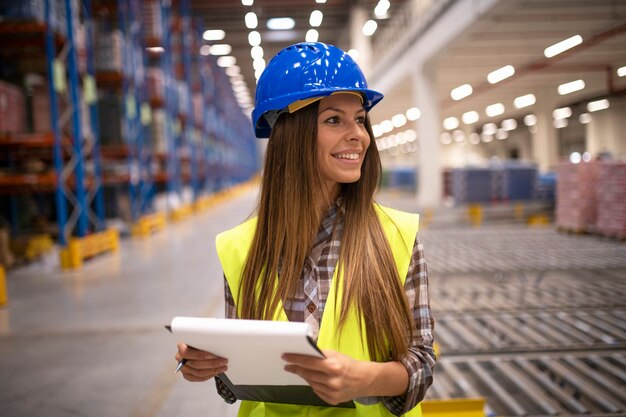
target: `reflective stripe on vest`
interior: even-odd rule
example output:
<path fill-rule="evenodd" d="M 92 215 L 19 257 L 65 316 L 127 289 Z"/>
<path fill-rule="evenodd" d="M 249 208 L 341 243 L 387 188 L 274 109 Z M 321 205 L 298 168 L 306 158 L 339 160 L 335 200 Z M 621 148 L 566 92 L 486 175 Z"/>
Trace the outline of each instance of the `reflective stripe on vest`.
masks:
<path fill-rule="evenodd" d="M 342 299 L 342 286 L 331 285 L 321 323 L 318 339 L 318 346 L 322 349 L 331 349 L 345 354 L 357 360 L 370 360 L 364 328 L 360 328 L 356 313 L 351 309 L 341 332 L 337 335 L 336 328 L 338 320 L 334 313 L 342 309 L 332 307 Z M 234 228 L 218 235 L 216 239 L 217 252 L 239 313 L 240 313 L 239 300 L 240 282 L 245 262 L 255 231 L 257 219 L 253 218 Z M 304 406 L 243 401 L 239 411 L 239 417 L 265 417 L 274 416 L 279 417 L 304 416 L 335 417 L 382 417 L 393 416 L 382 404 L 364 405 L 355 402 L 357 408 L 351 409 L 328 407 Z M 411 214 L 375 205 L 376 212 L 391 249 L 402 285 L 404 285 L 418 228 L 419 218 L 417 214 Z M 274 319 L 285 321 L 289 320 L 280 301 Z M 421 417 L 421 409 L 419 405 L 404 416 L 413 417 Z M 332 282 L 337 282 L 337 267 Z M 360 339 L 363 334 L 363 343 Z"/>

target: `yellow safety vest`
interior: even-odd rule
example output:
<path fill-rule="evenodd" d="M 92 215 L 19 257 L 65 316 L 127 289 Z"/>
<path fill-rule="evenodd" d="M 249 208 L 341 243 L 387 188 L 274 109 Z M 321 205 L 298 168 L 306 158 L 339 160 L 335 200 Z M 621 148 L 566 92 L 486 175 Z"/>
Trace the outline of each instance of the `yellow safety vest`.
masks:
<path fill-rule="evenodd" d="M 342 286 L 331 285 L 322 319 L 317 343 L 320 349 L 330 349 L 340 352 L 358 360 L 371 360 L 368 352 L 365 329 L 359 327 L 355 311 L 351 311 L 338 338 L 335 331 L 338 321 L 333 306 L 342 299 Z M 308 406 L 242 401 L 238 416 L 243 417 L 307 417 L 311 416 L 320 417 L 374 417 L 393 416 L 381 403 L 365 405 L 355 402 L 356 408 L 352 409 L 332 407 Z M 419 223 L 419 215 L 407 213 L 384 207 L 376 206 L 376 211 L 389 244 L 403 285 L 406 278 Z M 240 281 L 243 269 L 256 227 L 257 219 L 253 218 L 236 227 L 217 236 L 216 241 L 218 255 L 235 302 L 239 300 Z M 280 302 L 274 320 L 288 321 L 287 316 Z M 421 408 L 419 405 L 404 415 L 408 417 L 421 417 Z M 332 280 L 337 280 L 337 267 Z M 242 311 L 237 305 L 238 312 Z M 363 334 L 363 343 L 360 339 Z"/>

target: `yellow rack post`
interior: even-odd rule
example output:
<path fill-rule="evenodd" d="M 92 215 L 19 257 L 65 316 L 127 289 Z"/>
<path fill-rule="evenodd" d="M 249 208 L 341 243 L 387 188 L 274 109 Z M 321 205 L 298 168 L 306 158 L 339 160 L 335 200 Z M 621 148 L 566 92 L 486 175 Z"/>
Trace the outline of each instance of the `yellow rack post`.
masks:
<path fill-rule="evenodd" d="M 70 268 L 75 268 L 82 267 L 83 260 L 108 251 L 115 251 L 119 250 L 119 232 L 115 229 L 109 229 L 102 232 L 92 234 L 82 238 L 71 238 L 68 243 L 67 247 L 61 251 L 61 267 L 65 269 Z"/>
<path fill-rule="evenodd" d="M 8 301 L 8 295 L 6 281 L 6 276 L 4 267 L 0 265 L 0 306 L 1 306 L 5 305 Z"/>
<path fill-rule="evenodd" d="M 175 222 L 181 221 L 185 219 L 193 214 L 193 205 L 191 204 L 185 204 L 180 207 L 171 211 L 170 215 L 170 219 Z"/>
<path fill-rule="evenodd" d="M 423 417 L 485 417 L 485 412 L 484 410 L 486 399 L 481 397 L 482 398 L 462 398 L 448 399 L 426 400 L 421 402 L 422 411 Z"/>

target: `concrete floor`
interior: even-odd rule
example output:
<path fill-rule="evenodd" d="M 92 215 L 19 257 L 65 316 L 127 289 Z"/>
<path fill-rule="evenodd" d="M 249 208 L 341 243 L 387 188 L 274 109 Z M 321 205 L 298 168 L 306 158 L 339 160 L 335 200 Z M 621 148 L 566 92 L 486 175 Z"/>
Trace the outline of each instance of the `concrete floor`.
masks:
<path fill-rule="evenodd" d="M 216 393 L 213 382 L 190 383 L 174 373 L 175 339 L 163 328 L 175 315 L 223 316 L 223 277 L 215 251 L 214 238 L 216 234 L 239 223 L 253 211 L 257 192 L 251 190 L 178 224 L 171 224 L 165 230 L 145 239 L 123 239 L 119 253 L 104 255 L 89 261 L 79 271 L 61 272 L 58 265 L 58 254 L 52 253 L 40 262 L 9 271 L 8 278 L 9 304 L 0 309 L 0 416 L 26 417 L 43 415 L 53 417 L 98 416 L 166 417 L 203 415 L 210 416 L 234 416 L 238 407 L 226 405 Z M 609 268 L 619 268 L 618 279 L 626 278 L 626 244 L 600 241 L 596 244 L 585 241 L 587 251 L 595 249 L 598 255 L 605 254 Z M 459 235 L 451 234 L 447 241 L 436 240 L 437 228 L 433 227 L 424 234 L 432 240 L 433 259 L 443 268 L 450 263 L 443 262 L 448 245 L 458 245 Z M 385 194 L 381 200 L 388 205 L 408 210 L 414 200 Z M 453 258 L 454 265 L 463 264 L 461 256 L 472 257 L 470 249 Z M 464 240 L 471 231 L 460 231 Z M 437 270 L 431 272 L 431 280 L 437 276 Z"/>

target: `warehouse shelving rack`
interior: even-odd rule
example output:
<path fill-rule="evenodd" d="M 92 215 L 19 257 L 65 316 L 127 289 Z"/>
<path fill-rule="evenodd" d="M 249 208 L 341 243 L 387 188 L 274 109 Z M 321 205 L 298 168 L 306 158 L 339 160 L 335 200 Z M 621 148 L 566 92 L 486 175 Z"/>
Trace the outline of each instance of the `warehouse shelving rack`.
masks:
<path fill-rule="evenodd" d="M 49 171 L 38 175 L 14 175 L 4 178 L 3 189 L 10 194 L 12 210 L 11 217 L 16 215 L 15 191 L 25 191 L 20 187 L 27 186 L 32 190 L 54 192 L 59 244 L 63 247 L 60 264 L 64 267 L 78 267 L 86 257 L 117 248 L 117 237 L 115 232 L 105 230 L 101 172 L 97 120 L 94 115 L 95 93 L 95 83 L 93 75 L 92 55 L 87 53 L 86 68 L 81 75 L 79 67 L 76 36 L 79 32 L 77 26 L 80 22 L 87 28 L 86 49 L 90 50 L 91 18 L 89 0 L 44 0 L 45 13 L 39 20 L 34 18 L 9 20 L 0 22 L 3 58 L 10 57 L 18 61 L 27 57 L 29 52 L 36 50 L 38 55 L 45 54 L 45 64 L 38 67 L 38 72 L 47 76 L 50 102 L 51 132 L 23 137 L 8 137 L 1 144 L 17 149 L 17 153 L 29 147 L 51 149 L 54 172 Z M 62 113 L 59 106 L 61 100 L 68 106 Z M 17 224 L 15 218 L 11 218 L 11 225 Z"/>
<path fill-rule="evenodd" d="M 124 145 L 113 145 L 103 146 L 103 152 L 109 161 L 125 160 L 128 166 L 128 173 L 120 178 L 120 182 L 128 185 L 128 193 L 130 205 L 130 219 L 132 234 L 144 236 L 163 228 L 165 224 L 164 214 L 155 212 L 154 203 L 156 176 L 152 168 L 154 158 L 148 128 L 152 118 L 152 112 L 146 86 L 146 74 L 147 62 L 141 4 L 140 0 L 97 0 L 94 4 L 98 9 L 106 12 L 113 17 L 113 26 L 119 29 L 123 39 L 121 68 L 117 70 L 109 68 L 97 72 L 98 87 L 110 89 L 121 95 L 122 101 L 120 118 L 124 127 L 122 137 L 118 141 Z M 105 181 L 114 175 L 105 174 Z"/>

